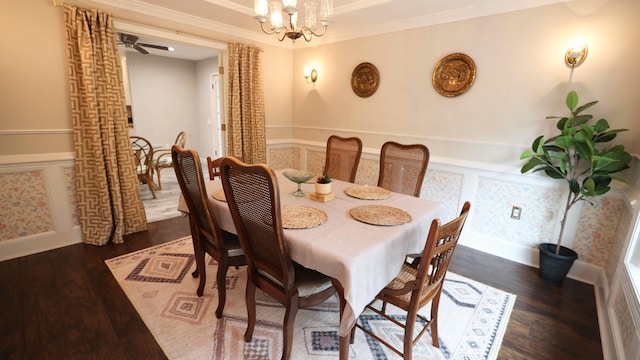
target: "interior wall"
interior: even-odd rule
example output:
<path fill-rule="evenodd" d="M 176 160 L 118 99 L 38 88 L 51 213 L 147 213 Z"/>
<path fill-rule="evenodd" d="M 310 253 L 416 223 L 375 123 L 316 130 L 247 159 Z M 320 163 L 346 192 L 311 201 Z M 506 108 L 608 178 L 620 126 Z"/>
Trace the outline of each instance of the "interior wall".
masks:
<path fill-rule="evenodd" d="M 640 131 L 630 108 L 640 101 L 637 81 L 640 77 L 640 68 L 632 61 L 620 61 L 640 56 L 640 49 L 633 44 L 640 34 L 640 26 L 637 19 L 640 14 L 640 2 L 633 0 L 595 1 L 576 0 L 566 4 L 547 6 L 521 11 L 297 50 L 294 54 L 294 107 L 295 139 L 324 142 L 331 133 L 354 134 L 362 137 L 364 146 L 378 149 L 387 140 L 424 143 L 430 148 L 432 156 L 508 166 L 518 169 L 521 164 L 519 156 L 538 134 L 551 132 L 556 122 L 544 119 L 549 115 L 566 115 L 565 96 L 571 88 L 577 91 L 582 103 L 596 99 L 600 102 L 593 110 L 594 116 L 607 118 L 613 127 L 631 129 L 618 138 L 633 153 L 640 154 Z M 435 91 L 432 84 L 433 69 L 442 57 L 457 52 L 465 53 L 474 60 L 477 70 L 475 82 L 467 92 L 457 97 L 443 97 Z M 361 62 L 372 62 L 380 72 L 379 89 L 370 98 L 361 98 L 355 95 L 350 86 L 351 72 Z M 564 54 L 575 37 L 582 37 L 590 47 L 586 62 L 572 70 L 564 62 Z M 304 81 L 303 72 L 304 67 L 315 67 L 320 75 L 314 89 Z"/>
<path fill-rule="evenodd" d="M 165 148 L 173 144 L 178 133 L 183 130 L 187 132 L 187 140 L 190 146 L 197 147 L 199 140 L 197 128 L 197 102 L 198 98 L 196 70 L 196 63 L 192 61 L 176 59 L 128 51 L 126 52 L 130 85 L 133 121 L 133 128 L 130 128 L 129 134 L 144 137 L 150 141 L 153 146 L 159 146 Z"/>
<path fill-rule="evenodd" d="M 36 154 L 45 153 L 61 153 L 73 151 L 67 79 L 66 42 L 62 10 L 45 1 L 1 1 L 0 6 L 0 31 L 4 34 L 0 39 L 2 54 L 0 58 L 0 92 L 1 96 L 0 117 L 0 155 Z"/>
<path fill-rule="evenodd" d="M 217 132 L 216 121 L 212 111 L 217 107 L 212 98 L 211 79 L 211 74 L 218 74 L 218 58 L 212 58 L 196 62 L 196 82 L 197 104 L 197 113 L 195 121 L 195 125 L 197 132 L 192 136 L 197 139 L 198 146 L 197 150 L 201 158 L 205 158 L 208 156 L 217 157 L 214 153 L 214 137 Z M 189 146 L 192 142 L 188 142 Z"/>

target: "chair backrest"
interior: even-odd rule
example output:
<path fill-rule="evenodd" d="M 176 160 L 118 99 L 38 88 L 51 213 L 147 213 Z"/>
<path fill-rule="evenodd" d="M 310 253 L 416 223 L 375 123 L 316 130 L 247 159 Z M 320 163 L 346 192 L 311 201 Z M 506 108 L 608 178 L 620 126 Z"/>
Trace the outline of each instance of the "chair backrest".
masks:
<path fill-rule="evenodd" d="M 175 141 L 174 143 L 175 145 L 179 145 L 181 148 L 185 148 L 186 141 L 187 135 L 185 131 L 181 131 L 177 136 Z"/>
<path fill-rule="evenodd" d="M 233 157 L 226 157 L 222 160 L 221 169 L 221 177 L 225 194 L 234 222 L 241 245 L 246 257 L 250 272 L 262 277 L 284 292 L 287 292 L 295 287 L 293 265 L 288 248 L 284 239 L 281 220 L 280 199 L 277 179 L 271 169 L 263 164 L 246 164 Z"/>
<path fill-rule="evenodd" d="M 420 262 L 418 266 L 416 279 L 420 293 L 419 299 L 424 299 L 424 303 L 419 304 L 420 307 L 425 305 L 430 299 L 434 293 L 441 291 L 444 279 L 460 236 L 468 215 L 470 208 L 470 202 L 465 202 L 459 216 L 444 225 L 440 225 L 439 219 L 433 219 Z"/>
<path fill-rule="evenodd" d="M 220 168 L 222 161 L 224 157 L 220 157 L 215 159 L 210 158 L 212 157 L 207 157 L 207 160 L 209 175 L 210 180 L 214 180 L 216 177 L 220 177 Z M 232 156 L 242 161 L 244 161 L 242 157 L 238 157 Z"/>
<path fill-rule="evenodd" d="M 381 148 L 378 186 L 387 189 L 391 191 L 419 197 L 429 160 L 429 150 L 424 144 L 418 144 L 406 145 L 393 142 L 386 142 Z"/>
<path fill-rule="evenodd" d="M 351 182 L 355 182 L 358 166 L 362 152 L 362 141 L 356 137 L 345 138 L 333 135 L 327 139 L 326 155 L 324 173 L 329 175 L 335 179 Z"/>
<path fill-rule="evenodd" d="M 199 157 L 196 151 L 187 149 L 183 149 L 178 145 L 173 145 L 171 154 L 177 179 L 183 196 L 188 207 L 190 220 L 197 229 L 192 229 L 192 236 L 197 236 L 201 233 L 205 234 L 207 239 L 199 239 L 202 241 L 209 241 L 213 243 L 217 251 L 222 252 L 226 251 L 224 244 L 220 227 L 219 227 L 208 202 L 207 194 Z M 197 230 L 194 235 L 193 230 Z"/>
<path fill-rule="evenodd" d="M 150 176 L 151 172 L 151 168 L 153 159 L 153 148 L 148 140 L 142 137 L 138 136 L 130 136 L 130 138 L 132 149 L 136 163 L 136 171 L 139 176 Z"/>

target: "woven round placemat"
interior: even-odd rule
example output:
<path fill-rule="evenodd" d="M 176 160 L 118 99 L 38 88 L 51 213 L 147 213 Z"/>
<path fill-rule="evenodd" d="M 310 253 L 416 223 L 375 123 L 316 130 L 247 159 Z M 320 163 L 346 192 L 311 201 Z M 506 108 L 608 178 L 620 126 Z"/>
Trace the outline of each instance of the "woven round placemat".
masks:
<path fill-rule="evenodd" d="M 283 205 L 281 209 L 282 223 L 283 221 L 283 228 L 288 229 L 303 229 L 312 228 L 321 225 L 327 221 L 327 214 L 323 211 L 313 207 L 305 206 Z"/>
<path fill-rule="evenodd" d="M 217 189 L 212 195 L 213 198 L 219 201 L 226 202 L 226 197 L 223 189 Z"/>
<path fill-rule="evenodd" d="M 401 209 L 389 206 L 381 205 L 364 205 L 350 209 L 350 215 L 357 220 L 369 224 L 387 226 L 399 225 L 410 222 L 412 219 L 410 214 Z"/>
<path fill-rule="evenodd" d="M 374 186 L 354 186 L 345 189 L 344 192 L 349 196 L 360 199 L 373 200 L 379 200 L 389 198 L 391 195 L 391 191 L 380 187 Z"/>

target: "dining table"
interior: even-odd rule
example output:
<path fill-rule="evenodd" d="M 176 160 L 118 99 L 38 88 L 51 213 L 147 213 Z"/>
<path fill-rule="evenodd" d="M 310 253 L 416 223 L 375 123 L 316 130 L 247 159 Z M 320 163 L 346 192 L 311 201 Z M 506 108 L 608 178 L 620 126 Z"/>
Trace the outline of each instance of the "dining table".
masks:
<path fill-rule="evenodd" d="M 407 254 L 422 253 L 432 220 L 444 214 L 442 203 L 389 191 L 373 186 L 358 185 L 334 179 L 332 183 L 333 199 L 326 202 L 312 200 L 310 196 L 314 189 L 314 177 L 310 182 L 301 184 L 305 197 L 293 196 L 298 186 L 282 174 L 293 169 L 274 170 L 277 180 L 281 206 L 310 207 L 326 213 L 326 222 L 313 227 L 300 229 L 282 229 L 292 259 L 305 267 L 318 271 L 332 278 L 338 286 L 337 292 L 344 306 L 338 330 L 340 338 L 340 359 L 348 359 L 350 333 L 360 314 L 375 297 L 399 272 Z M 209 202 L 220 227 L 228 232 L 236 233 L 232 217 L 224 197 L 221 179 L 216 179 L 205 182 Z M 387 222 L 363 219 L 356 210 L 371 208 L 395 211 L 406 217 L 397 225 L 378 225 Z M 383 197 L 358 196 L 361 190 L 377 192 L 382 189 Z M 180 195 L 178 210 L 184 213 L 189 213 L 186 203 Z"/>

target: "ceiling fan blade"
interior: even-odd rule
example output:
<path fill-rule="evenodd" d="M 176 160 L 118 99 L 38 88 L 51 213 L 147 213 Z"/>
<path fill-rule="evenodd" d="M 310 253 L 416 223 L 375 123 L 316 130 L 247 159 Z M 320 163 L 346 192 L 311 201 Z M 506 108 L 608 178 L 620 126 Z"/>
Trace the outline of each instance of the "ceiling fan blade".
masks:
<path fill-rule="evenodd" d="M 168 51 L 169 49 L 168 47 L 164 46 L 155 45 L 151 44 L 141 43 L 136 44 L 145 47 L 147 47 L 155 49 Z"/>
<path fill-rule="evenodd" d="M 149 54 L 149 52 L 148 51 L 137 44 L 134 44 L 133 47 L 134 48 L 141 53 L 147 55 L 145 54 Z"/>

